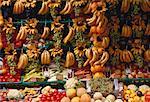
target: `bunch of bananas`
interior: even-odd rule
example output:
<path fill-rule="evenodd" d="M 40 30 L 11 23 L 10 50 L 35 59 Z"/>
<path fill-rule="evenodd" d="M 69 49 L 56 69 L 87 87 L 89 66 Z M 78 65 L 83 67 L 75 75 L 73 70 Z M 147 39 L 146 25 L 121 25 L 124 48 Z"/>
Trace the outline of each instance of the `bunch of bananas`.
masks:
<path fill-rule="evenodd" d="M 120 61 L 123 62 L 129 63 L 134 60 L 134 58 L 131 52 L 130 51 L 125 49 L 126 50 L 120 50 Z"/>
<path fill-rule="evenodd" d="M 122 28 L 122 33 L 120 34 L 124 37 L 131 37 L 132 33 L 132 28 L 129 26 L 125 24 L 124 24 Z"/>
<path fill-rule="evenodd" d="M 129 11 L 131 3 L 131 0 L 122 0 L 121 11 L 123 13 L 127 13 Z"/>
<path fill-rule="evenodd" d="M 21 40 L 25 40 L 29 31 L 28 32 L 27 26 L 21 26 L 19 31 L 16 37 L 16 41 Z"/>
<path fill-rule="evenodd" d="M 141 9 L 145 12 L 150 12 L 150 1 L 148 0 L 139 0 L 141 1 L 140 4 Z"/>
<path fill-rule="evenodd" d="M 150 49 L 146 50 L 144 53 L 144 57 L 145 61 L 150 62 Z"/>
<path fill-rule="evenodd" d="M 17 65 L 17 69 L 22 69 L 26 67 L 28 63 L 28 58 L 26 54 L 22 53 L 19 58 L 18 64 Z"/>
<path fill-rule="evenodd" d="M 60 10 L 60 14 L 67 15 L 65 14 L 70 14 L 73 10 L 73 0 L 70 0 L 66 1 L 66 2 L 65 6 L 61 12 Z"/>
<path fill-rule="evenodd" d="M 41 38 L 46 39 L 50 33 L 50 28 L 48 27 L 44 27 L 44 30 L 41 36 Z"/>
<path fill-rule="evenodd" d="M 147 24 L 146 30 L 145 31 L 145 35 L 150 35 L 150 24 Z"/>
<path fill-rule="evenodd" d="M 19 14 L 23 13 L 25 9 L 25 4 L 24 6 L 23 0 L 17 0 L 14 5 L 13 10 L 14 15 L 15 14 Z"/>
<path fill-rule="evenodd" d="M 69 32 L 65 38 L 63 40 L 64 44 L 65 44 L 73 39 L 74 35 L 75 35 L 74 28 L 73 27 L 69 27 Z"/>
<path fill-rule="evenodd" d="M 72 66 L 73 64 L 74 66 L 75 61 L 75 57 L 73 53 L 69 51 L 68 50 L 66 57 L 65 65 L 63 66 L 67 67 L 67 68 Z"/>
<path fill-rule="evenodd" d="M 43 1 L 42 4 L 42 6 L 39 11 L 38 14 L 42 15 L 46 14 L 49 10 L 48 3 L 48 1 Z"/>
<path fill-rule="evenodd" d="M 51 61 L 50 57 L 50 53 L 46 50 L 44 50 L 41 55 L 41 64 L 50 64 Z"/>

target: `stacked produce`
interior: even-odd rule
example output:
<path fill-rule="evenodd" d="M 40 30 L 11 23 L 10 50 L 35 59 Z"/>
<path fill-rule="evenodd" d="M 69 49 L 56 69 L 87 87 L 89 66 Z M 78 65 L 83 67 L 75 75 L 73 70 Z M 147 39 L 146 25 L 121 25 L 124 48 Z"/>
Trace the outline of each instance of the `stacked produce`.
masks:
<path fill-rule="evenodd" d="M 78 89 L 75 85 L 79 83 L 74 77 L 84 80 L 90 80 L 91 86 L 93 92 L 99 92 L 103 95 L 98 100 L 93 97 L 95 101 L 101 101 L 109 96 L 111 101 L 115 101 L 116 97 L 112 99 L 113 95 L 108 95 L 114 91 L 112 82 L 109 78 L 125 79 L 132 78 L 130 79 L 137 78 L 150 78 L 149 67 L 150 69 L 150 21 L 149 17 L 150 7 L 150 0 L 48 0 L 44 1 L 30 0 L 1 0 L 0 3 L 0 84 L 7 84 L 4 82 L 9 82 L 14 84 L 27 84 L 35 82 L 50 82 L 67 80 L 65 87 L 67 93 L 65 98 L 61 97 L 58 101 L 59 101 L 63 98 L 62 102 L 65 100 L 70 100 L 71 102 L 82 101 L 90 101 L 93 95 L 88 94 L 83 87 Z M 142 98 L 135 95 L 137 97 L 130 97 L 130 100 L 134 99 L 141 100 Z M 42 95 L 41 94 L 41 100 L 48 96 Z M 136 92 L 129 92 L 134 94 Z M 62 93 L 56 92 L 58 94 Z M 79 92 L 83 91 L 83 93 Z"/>
<path fill-rule="evenodd" d="M 125 102 L 127 101 L 128 102 L 145 102 L 146 98 L 145 99 L 146 95 L 149 95 L 150 89 L 150 87 L 147 85 L 143 85 L 139 86 L 139 87 L 133 84 L 131 84 L 127 86 L 124 86 L 124 98 Z"/>

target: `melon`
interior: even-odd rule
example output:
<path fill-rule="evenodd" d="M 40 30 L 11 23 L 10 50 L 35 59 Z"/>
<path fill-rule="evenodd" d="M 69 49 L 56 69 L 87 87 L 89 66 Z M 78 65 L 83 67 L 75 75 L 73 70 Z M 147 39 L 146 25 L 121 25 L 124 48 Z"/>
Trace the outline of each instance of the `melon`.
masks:
<path fill-rule="evenodd" d="M 73 97 L 71 101 L 72 102 L 80 102 L 80 98 L 78 97 Z"/>
<path fill-rule="evenodd" d="M 63 97 L 61 100 L 61 102 L 70 102 L 70 101 L 69 97 Z"/>
<path fill-rule="evenodd" d="M 77 96 L 80 97 L 84 94 L 86 93 L 86 89 L 84 88 L 78 88 L 77 91 Z"/>
<path fill-rule="evenodd" d="M 81 97 L 80 102 L 91 102 L 91 98 L 89 94 L 83 94 Z"/>
<path fill-rule="evenodd" d="M 69 89 L 67 89 L 66 94 L 67 97 L 72 98 L 76 96 L 76 90 L 73 88 Z"/>

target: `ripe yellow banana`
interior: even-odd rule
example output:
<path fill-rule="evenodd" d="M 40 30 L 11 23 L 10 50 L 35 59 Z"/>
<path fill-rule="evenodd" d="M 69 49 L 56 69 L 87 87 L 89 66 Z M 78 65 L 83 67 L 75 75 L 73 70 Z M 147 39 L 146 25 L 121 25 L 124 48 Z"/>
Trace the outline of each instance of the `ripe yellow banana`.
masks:
<path fill-rule="evenodd" d="M 97 61 L 93 64 L 96 65 L 102 65 L 102 66 L 108 61 L 109 57 L 109 53 L 105 51 L 104 51 L 100 59 L 100 60 Z"/>
<path fill-rule="evenodd" d="M 73 66 L 75 62 L 75 58 L 73 53 L 69 51 L 68 50 L 66 57 L 65 65 L 63 66 L 67 67 L 67 68 L 72 66 L 72 64 Z"/>
<path fill-rule="evenodd" d="M 124 62 L 123 57 L 123 51 L 120 51 L 120 55 L 119 58 L 120 56 L 120 61 L 123 62 Z"/>
<path fill-rule="evenodd" d="M 48 2 L 43 1 L 41 9 L 39 10 L 38 14 L 43 15 L 47 13 L 49 11 Z"/>
<path fill-rule="evenodd" d="M 93 26 L 91 25 L 95 25 L 97 19 L 96 15 L 93 14 L 93 17 L 85 20 L 87 21 L 88 25 Z"/>
<path fill-rule="evenodd" d="M 85 15 L 86 14 L 87 14 L 91 12 L 91 8 L 90 7 L 91 3 L 88 3 L 83 10 Z"/>
<path fill-rule="evenodd" d="M 51 60 L 50 58 L 50 54 L 46 49 L 45 54 L 46 52 L 46 56 L 47 60 L 46 58 L 46 64 L 50 64 Z"/>
<path fill-rule="evenodd" d="M 71 13 L 72 9 L 72 2 L 66 2 L 68 6 L 67 10 L 63 13 L 65 15 Z"/>
<path fill-rule="evenodd" d="M 60 14 L 64 14 L 68 9 L 69 5 L 68 6 L 68 1 L 66 1 L 66 4 L 62 11 L 61 10 Z"/>
<path fill-rule="evenodd" d="M 92 66 L 94 62 L 98 60 L 99 56 L 98 51 L 94 50 L 92 50 L 93 56 L 89 63 L 90 63 Z"/>
<path fill-rule="evenodd" d="M 13 8 L 13 13 L 15 14 L 19 14 L 23 13 L 24 9 L 24 4 L 20 1 L 16 1 Z"/>
<path fill-rule="evenodd" d="M 87 66 L 92 58 L 93 54 L 92 56 L 92 50 L 90 49 L 86 49 L 85 54 L 87 58 L 87 59 L 83 65 L 84 67 Z"/>
<path fill-rule="evenodd" d="M 69 32 L 65 38 L 64 37 L 63 41 L 66 45 L 67 42 L 72 40 L 74 36 L 75 32 L 74 33 L 74 28 L 72 27 L 70 27 Z"/>
<path fill-rule="evenodd" d="M 50 33 L 50 28 L 48 27 L 44 27 L 44 30 L 41 36 L 41 38 L 46 39 Z"/>
<path fill-rule="evenodd" d="M 28 58 L 26 54 L 21 54 L 19 58 L 19 61 L 17 65 L 17 69 L 20 69 L 25 68 L 28 63 Z"/>
<path fill-rule="evenodd" d="M 150 35 L 150 24 L 147 24 L 146 30 L 145 31 L 145 35 Z"/>

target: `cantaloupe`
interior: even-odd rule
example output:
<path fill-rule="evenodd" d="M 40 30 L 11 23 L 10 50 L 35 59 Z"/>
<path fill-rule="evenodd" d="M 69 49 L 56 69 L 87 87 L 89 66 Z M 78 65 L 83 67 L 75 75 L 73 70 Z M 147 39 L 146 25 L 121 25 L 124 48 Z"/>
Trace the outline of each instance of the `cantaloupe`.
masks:
<path fill-rule="evenodd" d="M 68 97 L 63 97 L 61 100 L 61 102 L 70 102 L 70 98 Z"/>
<path fill-rule="evenodd" d="M 77 88 L 77 96 L 80 97 L 84 94 L 86 93 L 86 89 L 84 88 Z"/>
<path fill-rule="evenodd" d="M 78 97 L 73 97 L 71 101 L 72 102 L 80 102 L 80 98 Z"/>
<path fill-rule="evenodd" d="M 91 98 L 90 95 L 86 94 L 83 94 L 81 97 L 80 102 L 91 102 Z"/>
<path fill-rule="evenodd" d="M 72 98 L 76 96 L 76 90 L 73 88 L 69 89 L 67 89 L 66 94 L 67 97 Z"/>

